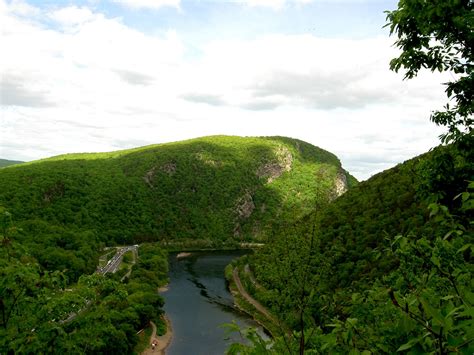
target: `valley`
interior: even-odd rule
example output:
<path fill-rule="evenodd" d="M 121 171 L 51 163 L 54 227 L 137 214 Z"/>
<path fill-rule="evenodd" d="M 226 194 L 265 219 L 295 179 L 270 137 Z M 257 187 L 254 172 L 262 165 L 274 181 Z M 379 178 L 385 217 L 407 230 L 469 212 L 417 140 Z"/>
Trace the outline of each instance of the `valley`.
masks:
<path fill-rule="evenodd" d="M 365 355 L 394 354 L 473 355 L 474 351 L 474 0 L 260 0 L 214 1 L 150 0 L 63 1 L 0 0 L 2 57 L 0 73 L 0 355 L 46 354 L 181 355 Z"/>
<path fill-rule="evenodd" d="M 170 319 L 174 334 L 167 351 L 171 354 L 196 353 L 252 353 L 263 346 L 266 352 L 283 355 L 319 348 L 323 353 L 376 351 L 393 352 L 406 344 L 406 323 L 411 334 L 422 334 L 426 326 L 416 326 L 420 316 L 426 324 L 458 324 L 449 333 L 465 351 L 472 348 L 468 338 L 472 272 L 470 248 L 472 208 L 471 204 L 472 149 L 455 145 L 440 147 L 359 183 L 341 167 L 339 160 L 331 153 L 297 140 L 282 137 L 250 138 L 217 136 L 110 153 L 67 155 L 0 169 L 0 199 L 2 223 L 1 295 L 2 299 L 2 351 L 29 352 L 38 349 L 75 354 L 100 352 L 131 353 L 149 348 L 149 330 L 152 323 L 158 336 L 166 333 L 165 314 Z M 411 295 L 411 286 L 429 269 L 435 284 L 423 283 L 423 299 Z M 442 322 L 433 310 L 435 302 L 447 301 Z M 430 344 L 421 341 L 409 343 L 412 348 L 428 349 Z M 253 246 L 253 253 L 229 251 Z M 445 284 L 444 292 L 433 291 L 433 286 Z M 220 326 L 225 322 L 231 333 L 226 336 Z M 452 261 L 441 261 L 440 254 L 451 255 Z M 409 259 L 423 252 L 421 259 Z M 263 334 L 262 326 L 273 336 Z M 448 312 L 457 306 L 458 313 Z"/>

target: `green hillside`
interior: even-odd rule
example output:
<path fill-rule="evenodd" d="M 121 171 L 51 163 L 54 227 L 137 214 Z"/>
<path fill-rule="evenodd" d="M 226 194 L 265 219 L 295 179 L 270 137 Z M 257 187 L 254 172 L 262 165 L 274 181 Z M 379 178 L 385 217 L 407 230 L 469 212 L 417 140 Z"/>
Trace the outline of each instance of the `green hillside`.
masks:
<path fill-rule="evenodd" d="M 19 164 L 24 162 L 21 161 L 17 161 L 4 159 L 0 159 L 0 168 L 4 167 Z"/>
<path fill-rule="evenodd" d="M 444 347 L 434 342 L 452 340 L 452 346 L 463 344 L 468 353 L 474 346 L 469 340 L 472 333 L 472 326 L 473 277 L 472 248 L 473 234 L 472 224 L 474 207 L 468 185 L 474 178 L 473 140 L 465 140 L 460 147 L 454 146 L 441 147 L 374 176 L 350 190 L 325 208 L 308 215 L 296 223 L 279 231 L 273 241 L 244 262 L 249 264 L 259 288 L 247 282 L 250 291 L 288 326 L 297 331 L 304 329 L 314 337 L 307 340 L 306 349 L 327 349 L 321 353 L 374 352 L 391 353 L 407 342 L 419 353 L 424 353 L 433 347 Z M 448 313 L 457 307 L 460 313 Z M 445 326 L 444 330 L 439 330 L 440 322 Z"/>
<path fill-rule="evenodd" d="M 4 315 L 0 320 L 0 353 L 130 353 L 138 343 L 138 333 L 152 321 L 162 330 L 166 327 L 161 317 L 163 300 L 155 290 L 167 282 L 167 258 L 164 247 L 228 247 L 244 241 L 265 240 L 277 227 L 293 223 L 315 209 L 322 208 L 357 181 L 343 170 L 337 156 L 301 141 L 282 137 L 250 138 L 216 136 L 108 153 L 88 154 L 70 154 L 4 168 L 0 172 L 0 311 Z M 105 245 L 140 243 L 137 261 L 130 271 L 130 276 L 122 281 L 127 269 L 105 277 L 95 272 L 100 258 L 112 257 L 115 252 L 103 251 Z M 73 310 L 79 314 L 71 320 L 67 320 Z M 162 243 L 146 244 L 148 240 Z"/>
<path fill-rule="evenodd" d="M 280 137 L 266 138 L 250 138 L 215 136 L 168 144 L 156 145 L 111 153 L 69 154 L 11 167 L 0 171 L 0 204 L 12 213 L 18 223 L 29 221 L 29 226 L 39 220 L 50 225 L 97 232 L 100 240 L 108 244 L 148 241 L 204 241 L 209 244 L 246 240 L 261 240 L 270 234 L 273 225 L 295 221 L 340 194 L 346 186 L 354 184 L 355 180 L 343 170 L 336 156 L 302 141 Z"/>

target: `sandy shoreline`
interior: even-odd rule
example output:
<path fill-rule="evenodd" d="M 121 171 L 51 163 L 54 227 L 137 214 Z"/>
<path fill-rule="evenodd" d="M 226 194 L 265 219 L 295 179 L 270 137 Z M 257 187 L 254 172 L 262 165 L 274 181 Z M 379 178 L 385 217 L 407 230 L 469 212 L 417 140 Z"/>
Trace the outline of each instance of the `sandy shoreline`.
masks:
<path fill-rule="evenodd" d="M 150 338 L 149 345 L 146 350 L 141 355 L 165 355 L 167 347 L 171 344 L 173 333 L 170 320 L 167 316 L 163 316 L 166 324 L 167 330 L 165 334 L 159 337 L 156 333 L 156 325 L 152 322 L 150 322 L 151 326 L 152 326 L 153 330 L 152 334 Z M 152 343 L 154 342 L 157 344 L 153 350 Z"/>
<path fill-rule="evenodd" d="M 177 254 L 176 257 L 178 259 L 185 258 L 190 256 L 193 254 L 190 252 L 181 252 Z"/>
<path fill-rule="evenodd" d="M 157 293 L 161 293 L 160 294 L 168 291 L 169 289 L 169 284 L 159 287 L 157 291 L 159 292 Z"/>

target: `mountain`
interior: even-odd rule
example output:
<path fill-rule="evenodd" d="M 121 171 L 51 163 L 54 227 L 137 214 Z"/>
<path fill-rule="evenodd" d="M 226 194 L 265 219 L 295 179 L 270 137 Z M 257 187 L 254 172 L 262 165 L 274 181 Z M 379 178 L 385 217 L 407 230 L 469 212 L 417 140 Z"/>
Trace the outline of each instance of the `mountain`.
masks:
<path fill-rule="evenodd" d="M 323 209 L 315 210 L 292 225 L 282 227 L 274 236 L 273 240 L 241 263 L 240 272 L 254 297 L 276 314 L 291 329 L 315 335 L 311 339 L 297 338 L 308 349 L 325 349 L 322 353 L 374 352 L 392 353 L 413 347 L 413 353 L 428 353 L 430 349 L 459 346 L 468 353 L 473 351 L 474 345 L 469 340 L 472 333 L 472 290 L 473 254 L 474 182 L 474 141 L 467 138 L 459 144 L 439 147 L 429 152 L 376 175 L 352 188 Z M 253 280 L 246 275 L 249 269 L 253 272 Z M 449 312 L 454 309 L 465 310 L 459 313 Z"/>
<path fill-rule="evenodd" d="M 4 167 L 19 164 L 24 162 L 21 161 L 17 161 L 4 159 L 0 159 L 0 168 Z"/>
<path fill-rule="evenodd" d="M 356 179 L 342 169 L 340 162 L 335 155 L 299 140 L 281 137 L 246 138 L 227 136 L 214 136 L 173 143 L 156 145 L 108 153 L 67 154 L 0 170 L 0 202 L 14 217 L 17 222 L 33 224 L 38 223 L 97 232 L 100 240 L 108 244 L 152 241 L 192 243 L 197 240 L 203 245 L 218 245 L 246 240 L 262 240 L 271 235 L 274 225 L 292 223 L 325 204 L 356 183 Z"/>
<path fill-rule="evenodd" d="M 472 149 L 462 154 L 453 146 L 440 146 L 434 150 L 414 158 L 376 175 L 352 188 L 322 209 L 313 211 L 291 225 L 282 227 L 275 235 L 275 240 L 284 241 L 291 236 L 300 240 L 296 245 L 303 245 L 312 235 L 315 241 L 311 253 L 322 260 L 328 269 L 337 271 L 324 275 L 324 282 L 328 292 L 333 293 L 345 288 L 362 289 L 379 277 L 387 273 L 397 265 L 397 261 L 379 254 L 390 245 L 396 235 L 443 236 L 448 230 L 431 219 L 429 205 L 434 202 L 442 202 L 458 217 L 464 216 L 464 224 L 468 225 L 469 219 L 465 212 L 459 211 L 459 200 L 452 200 L 459 194 L 466 190 L 468 181 L 472 181 L 474 174 L 474 153 Z M 280 260 L 275 246 L 279 243 L 271 243 L 254 255 L 254 265 L 257 278 L 271 289 L 271 275 L 267 275 L 269 260 Z"/>
<path fill-rule="evenodd" d="M 163 300 L 156 290 L 167 282 L 167 258 L 165 246 L 173 248 L 230 247 L 244 241 L 270 240 L 278 226 L 291 224 L 309 214 L 315 209 L 322 209 L 348 188 L 356 184 L 356 180 L 344 170 L 335 155 L 299 140 L 281 137 L 250 138 L 215 136 L 108 153 L 84 154 L 69 154 L 0 169 L 0 307 L 5 316 L 0 320 L 0 353 L 37 353 L 46 352 L 69 353 L 133 353 L 138 340 L 137 334 L 152 321 L 162 330 L 166 327 L 161 316 Z M 122 273 L 103 276 L 95 272 L 101 257 L 103 262 L 114 253 L 103 251 L 104 245 L 141 243 L 130 277 L 122 282 Z M 70 321 L 73 310 L 78 314 Z M 152 244 L 145 241 L 161 241 Z"/>

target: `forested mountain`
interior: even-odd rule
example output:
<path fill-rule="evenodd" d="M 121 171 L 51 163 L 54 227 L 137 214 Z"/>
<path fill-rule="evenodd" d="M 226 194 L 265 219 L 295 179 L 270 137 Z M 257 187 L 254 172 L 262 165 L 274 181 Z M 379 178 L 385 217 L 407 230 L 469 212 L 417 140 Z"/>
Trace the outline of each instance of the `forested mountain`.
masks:
<path fill-rule="evenodd" d="M 101 240 L 108 244 L 148 241 L 199 241 L 217 245 L 227 242 L 261 239 L 268 235 L 275 224 L 295 221 L 344 191 L 356 180 L 342 169 L 339 160 L 333 154 L 301 141 L 282 137 L 266 138 L 249 138 L 216 136 L 174 143 L 151 146 L 118 152 L 91 154 L 70 154 L 3 169 L 0 173 L 0 203 L 12 213 L 18 223 L 40 224 L 46 222 L 51 225 L 97 232 Z M 28 226 L 34 230 L 42 227 Z"/>
<path fill-rule="evenodd" d="M 294 222 L 318 208 L 322 208 L 356 182 L 343 168 L 335 155 L 301 141 L 282 137 L 262 138 L 248 138 L 217 136 L 115 152 L 94 154 L 71 154 L 0 169 L 0 314 L 0 353 L 16 352 L 21 353 L 133 353 L 138 340 L 137 333 L 152 320 L 162 329 L 162 299 L 157 293 L 157 288 L 165 283 L 167 278 L 166 246 L 207 247 L 234 246 L 243 241 L 265 240 L 279 226 Z M 128 277 L 121 283 L 121 275 L 105 276 L 95 272 L 104 245 L 140 243 L 137 259 Z M 147 244 L 143 241 L 158 241 L 162 243 Z M 72 312 L 77 312 L 77 317 L 69 318 Z"/>
<path fill-rule="evenodd" d="M 379 174 L 359 184 L 344 170 L 334 155 L 301 141 L 282 137 L 252 138 L 216 136 L 109 153 L 64 155 L 0 170 L 0 194 L 2 243 L 0 269 L 1 311 L 8 315 L 2 322 L 0 350 L 43 351 L 47 349 L 79 354 L 92 338 L 90 352 L 130 353 L 137 342 L 136 332 L 151 320 L 160 323 L 162 300 L 156 293 L 156 287 L 166 282 L 166 256 L 162 247 L 229 247 L 243 241 L 266 241 L 265 247 L 235 263 L 247 291 L 269 309 L 280 322 L 274 326 L 281 331 L 264 352 L 279 354 L 315 350 L 321 353 L 389 353 L 408 350 L 418 354 L 440 348 L 442 353 L 472 351 L 473 255 L 472 239 L 474 158 L 473 139 L 468 137 L 454 144 L 440 147 Z M 161 243 L 141 246 L 140 257 L 127 283 L 93 274 L 101 250 L 105 244 L 139 243 L 156 240 Z M 88 309 L 71 322 L 58 322 L 67 316 L 72 306 Z M 259 354 L 258 347 L 250 348 L 242 344 L 235 347 L 243 354 Z"/>
<path fill-rule="evenodd" d="M 0 168 L 12 165 L 14 165 L 19 164 L 24 162 L 21 161 L 17 161 L 4 159 L 0 159 Z"/>
<path fill-rule="evenodd" d="M 291 329 L 296 331 L 296 336 L 286 342 L 277 342 L 274 346 L 288 352 L 287 344 L 292 344 L 293 351 L 315 349 L 323 353 L 393 352 L 410 349 L 416 353 L 428 352 L 433 349 L 472 351 L 472 320 L 473 284 L 472 241 L 474 157 L 473 140 L 468 137 L 454 145 L 440 147 L 379 174 L 351 189 L 325 208 L 308 215 L 293 225 L 281 229 L 275 236 L 272 242 L 246 261 L 254 272 L 258 288 L 247 282 L 255 297 L 265 304 Z"/>

